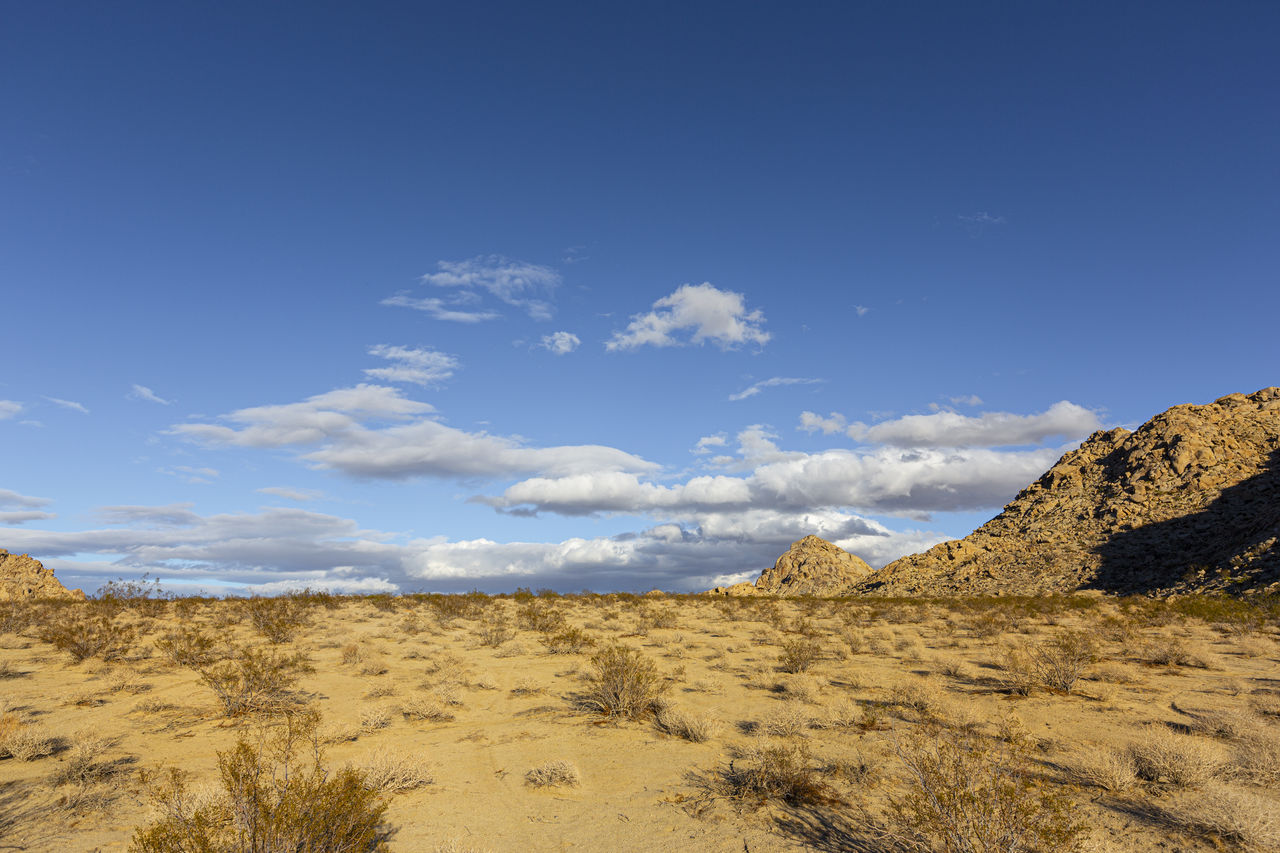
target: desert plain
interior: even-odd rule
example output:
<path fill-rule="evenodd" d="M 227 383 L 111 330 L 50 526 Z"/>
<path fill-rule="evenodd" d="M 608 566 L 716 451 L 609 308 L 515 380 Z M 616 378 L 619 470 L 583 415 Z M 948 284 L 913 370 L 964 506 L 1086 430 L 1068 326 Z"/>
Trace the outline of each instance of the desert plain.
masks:
<path fill-rule="evenodd" d="M 0 621 L 0 849 L 33 851 L 179 849 L 144 845 L 145 830 L 228 802 L 223 769 L 241 741 L 271 784 L 286 784 L 272 739 L 293 725 L 307 766 L 335 778 L 350 767 L 384 810 L 369 848 L 402 851 L 765 851 L 1071 849 L 1133 851 L 1275 849 L 1280 840 L 1280 610 L 1273 600 L 1190 595 L 1168 600 L 1088 594 L 992 598 L 799 598 L 580 594 L 345 596 L 305 593 L 269 599 L 168 599 L 137 583 L 123 583 L 84 601 L 11 601 Z"/>

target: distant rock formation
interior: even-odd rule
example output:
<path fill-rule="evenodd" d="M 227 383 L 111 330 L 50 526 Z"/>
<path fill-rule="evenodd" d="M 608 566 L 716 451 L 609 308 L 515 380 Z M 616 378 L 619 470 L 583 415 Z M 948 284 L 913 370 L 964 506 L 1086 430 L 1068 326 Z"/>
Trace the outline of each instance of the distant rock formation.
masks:
<path fill-rule="evenodd" d="M 858 557 L 819 537 L 810 535 L 792 544 L 788 550 L 778 558 L 773 568 L 764 570 L 754 584 L 744 582 L 727 587 L 716 587 L 710 593 L 731 596 L 768 595 L 785 596 L 822 596 L 840 594 L 872 574 L 872 568 Z"/>
<path fill-rule="evenodd" d="M 1220 590 L 1237 593 L 1280 592 L 1280 388 L 1270 387 L 1249 395 L 1232 394 L 1207 405 L 1179 405 L 1155 417 L 1132 433 L 1122 429 L 1095 433 L 1016 497 L 999 515 L 968 536 L 895 561 L 856 587 L 856 591 L 885 595 L 1028 594 L 1092 588 L 1122 593 L 1169 593 Z"/>
<path fill-rule="evenodd" d="M 84 600 L 86 596 L 81 589 L 69 590 L 56 579 L 52 570 L 46 568 L 38 561 L 25 554 L 15 555 L 4 549 L 0 549 L 0 601 L 16 601 L 49 598 Z"/>

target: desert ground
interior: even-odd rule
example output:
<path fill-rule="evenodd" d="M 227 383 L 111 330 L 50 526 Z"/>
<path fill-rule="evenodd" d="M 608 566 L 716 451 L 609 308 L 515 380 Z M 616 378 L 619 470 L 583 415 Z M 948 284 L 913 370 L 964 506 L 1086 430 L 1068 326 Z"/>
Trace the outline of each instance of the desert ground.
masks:
<path fill-rule="evenodd" d="M 372 809 L 376 830 L 351 848 L 408 851 L 609 851 L 1066 850 L 1164 851 L 1274 849 L 1280 844 L 1280 607 L 1215 597 L 1155 601 L 1094 595 L 946 600 L 723 598 L 709 596 L 550 594 L 338 597 L 316 593 L 250 600 L 165 599 L 136 584 L 121 584 L 86 602 L 14 602 L 0 608 L 0 850 L 183 850 L 183 834 L 225 831 L 245 786 L 229 794 L 229 768 L 257 772 L 263 801 L 286 800 L 289 785 L 346 779 L 362 804 Z M 293 732 L 295 750 L 286 776 L 280 733 Z"/>

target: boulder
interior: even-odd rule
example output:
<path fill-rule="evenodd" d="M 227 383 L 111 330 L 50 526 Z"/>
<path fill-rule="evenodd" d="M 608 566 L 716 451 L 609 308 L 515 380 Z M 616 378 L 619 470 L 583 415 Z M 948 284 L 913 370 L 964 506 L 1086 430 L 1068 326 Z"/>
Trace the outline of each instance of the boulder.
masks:
<path fill-rule="evenodd" d="M 56 579 L 52 570 L 46 568 L 38 561 L 26 554 L 16 555 L 0 548 L 0 601 L 19 601 L 45 598 L 84 600 L 86 595 L 79 589 L 69 590 Z"/>

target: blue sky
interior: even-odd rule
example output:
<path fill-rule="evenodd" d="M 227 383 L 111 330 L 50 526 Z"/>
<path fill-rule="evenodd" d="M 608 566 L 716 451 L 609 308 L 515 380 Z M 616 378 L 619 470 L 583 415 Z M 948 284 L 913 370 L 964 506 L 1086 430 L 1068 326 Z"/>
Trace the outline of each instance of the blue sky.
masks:
<path fill-rule="evenodd" d="M 1273 4 L 887 3 L 91 4 L 8 4 L 0 34 L 0 292 L 5 326 L 0 372 L 0 547 L 36 555 L 74 586 L 150 572 L 170 588 L 268 592 L 305 584 L 345 590 L 692 589 L 753 577 L 793 540 L 817 532 L 877 564 L 971 531 L 1094 429 L 1137 424 L 1171 405 L 1255 390 L 1279 381 L 1280 144 L 1280 10 Z"/>

